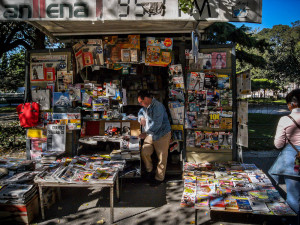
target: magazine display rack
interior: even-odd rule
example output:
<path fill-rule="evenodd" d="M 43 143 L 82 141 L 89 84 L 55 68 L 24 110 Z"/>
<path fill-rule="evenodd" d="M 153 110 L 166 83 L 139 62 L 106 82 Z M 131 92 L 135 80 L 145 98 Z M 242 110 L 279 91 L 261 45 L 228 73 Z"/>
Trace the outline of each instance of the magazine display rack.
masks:
<path fill-rule="evenodd" d="M 187 75 L 185 115 L 185 150 L 187 162 L 203 162 L 228 161 L 236 158 L 236 138 L 237 134 L 236 125 L 236 114 L 237 110 L 236 97 L 235 53 L 234 46 L 222 45 L 216 46 L 201 46 L 198 63 L 191 66 Z"/>

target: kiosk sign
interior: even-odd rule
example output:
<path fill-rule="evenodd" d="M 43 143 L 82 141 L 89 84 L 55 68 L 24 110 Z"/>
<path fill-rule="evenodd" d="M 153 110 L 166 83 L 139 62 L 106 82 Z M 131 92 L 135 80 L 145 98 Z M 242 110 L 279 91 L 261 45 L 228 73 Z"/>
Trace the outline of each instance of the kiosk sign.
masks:
<path fill-rule="evenodd" d="M 159 13 L 155 13 L 155 7 L 158 3 L 151 0 L 63 0 L 2 0 L 0 6 L 0 21 L 7 20 L 47 21 L 79 21 L 84 20 L 95 21 L 99 20 L 108 21 L 117 21 L 121 20 L 130 21 L 134 20 L 165 21 L 171 20 L 176 21 L 194 21 L 196 20 L 218 22 L 226 22 L 230 21 L 235 22 L 248 22 L 261 23 L 262 9 L 262 0 L 229 0 L 225 1 L 219 0 L 195 0 L 195 6 L 193 12 L 189 13 L 183 13 L 179 8 L 178 0 L 162 0 L 160 4 Z"/>

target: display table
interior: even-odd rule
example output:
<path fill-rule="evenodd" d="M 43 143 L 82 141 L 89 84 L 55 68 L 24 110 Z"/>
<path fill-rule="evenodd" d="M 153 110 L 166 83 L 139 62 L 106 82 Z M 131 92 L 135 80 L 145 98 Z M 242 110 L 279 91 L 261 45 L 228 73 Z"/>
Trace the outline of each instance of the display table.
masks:
<path fill-rule="evenodd" d="M 246 214 L 266 216 L 274 215 L 275 216 L 296 216 L 296 215 L 272 184 L 267 175 L 263 173 L 263 171 L 257 168 L 255 164 L 242 164 L 230 161 L 231 162 L 211 163 L 185 163 L 183 176 L 184 182 L 184 190 L 181 201 L 181 207 L 191 207 L 195 209 L 195 221 L 197 225 L 197 210 L 201 209 L 206 210 L 211 210 L 211 212 L 237 213 L 241 215 Z"/>
<path fill-rule="evenodd" d="M 60 199 L 60 188 L 63 187 L 71 188 L 74 187 L 81 187 L 88 188 L 92 187 L 96 188 L 109 187 L 110 189 L 110 223 L 112 224 L 114 221 L 114 186 L 116 186 L 117 199 L 119 200 L 119 188 L 118 173 L 114 173 L 112 179 L 106 180 L 102 180 L 96 183 L 78 183 L 58 182 L 44 182 L 39 180 L 35 180 L 35 183 L 37 183 L 39 188 L 40 200 L 42 219 L 45 219 L 44 206 L 43 186 L 44 187 L 57 187 L 59 191 L 59 201 Z"/>

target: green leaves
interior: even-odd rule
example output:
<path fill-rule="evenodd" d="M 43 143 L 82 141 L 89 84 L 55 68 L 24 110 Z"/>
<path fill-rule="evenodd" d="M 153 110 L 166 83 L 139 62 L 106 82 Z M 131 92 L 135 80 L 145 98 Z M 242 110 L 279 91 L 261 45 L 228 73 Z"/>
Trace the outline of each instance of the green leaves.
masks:
<path fill-rule="evenodd" d="M 179 0 L 179 6 L 181 10 L 185 13 L 189 13 L 193 8 L 194 4 L 194 0 Z"/>

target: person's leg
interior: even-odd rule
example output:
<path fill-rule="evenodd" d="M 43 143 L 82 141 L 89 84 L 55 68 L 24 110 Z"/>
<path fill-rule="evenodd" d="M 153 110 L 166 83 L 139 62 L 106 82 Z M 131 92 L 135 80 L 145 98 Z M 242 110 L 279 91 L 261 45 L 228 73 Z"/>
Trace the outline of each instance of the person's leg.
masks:
<path fill-rule="evenodd" d="M 300 180 L 296 178 L 285 176 L 284 176 L 287 192 L 287 197 L 286 201 L 293 210 L 299 215 L 299 211 L 300 193 Z"/>
<path fill-rule="evenodd" d="M 156 172 L 155 179 L 159 181 L 163 181 L 165 177 L 166 168 L 167 164 L 168 152 L 171 135 L 171 132 L 169 132 L 169 133 L 165 135 L 158 140 L 153 142 L 156 153 L 158 158 L 158 162 Z"/>
<path fill-rule="evenodd" d="M 154 149 L 153 147 L 152 136 L 150 136 L 148 135 L 145 139 L 142 147 L 141 156 L 146 168 L 146 170 L 148 173 L 152 172 L 153 168 L 153 166 L 151 156 L 153 153 Z"/>

